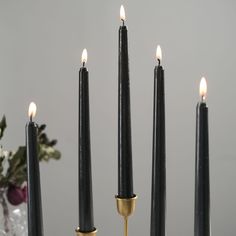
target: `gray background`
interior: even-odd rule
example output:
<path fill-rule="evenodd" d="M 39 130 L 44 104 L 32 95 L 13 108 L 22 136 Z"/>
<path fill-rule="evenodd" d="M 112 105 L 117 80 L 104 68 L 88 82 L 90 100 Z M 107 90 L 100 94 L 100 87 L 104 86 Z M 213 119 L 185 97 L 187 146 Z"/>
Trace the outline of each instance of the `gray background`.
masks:
<path fill-rule="evenodd" d="M 59 141 L 58 147 L 62 152 L 63 157 L 61 161 L 41 165 L 41 171 L 45 235 L 74 235 L 74 228 L 78 225 L 77 182 L 77 122 L 78 72 L 81 54 L 84 47 L 88 49 L 88 67 L 90 71 L 90 91 L 91 137 L 92 149 L 95 223 L 100 235 L 123 235 L 123 223 L 116 211 L 114 196 L 117 191 L 117 76 L 119 11 L 121 3 L 125 6 L 129 31 L 132 121 L 134 181 L 134 189 L 139 197 L 136 211 L 130 222 L 130 235 L 149 235 L 150 210 L 153 88 L 153 70 L 155 63 L 155 52 L 157 44 L 161 45 L 163 53 L 163 64 L 166 76 L 167 187 L 167 236 L 182 236 L 193 235 L 195 120 L 195 107 L 199 98 L 198 89 L 201 76 L 206 76 L 209 90 L 207 99 L 210 115 L 211 204 L 212 224 L 212 235 L 217 236 L 225 235 L 234 236 L 236 231 L 235 148 L 235 98 L 236 74 L 235 70 L 236 38 L 235 26 L 236 18 L 236 2 L 232 0 L 197 1 L 189 0 L 169 1 L 115 1 L 43 0 L 39 1 L 21 0 L 0 0 L 0 114 L 6 114 L 9 126 L 3 143 L 6 148 L 15 148 L 24 142 L 24 128 L 27 118 L 28 105 L 31 100 L 36 101 L 38 108 L 37 123 L 47 122 L 49 137 L 56 137 Z"/>

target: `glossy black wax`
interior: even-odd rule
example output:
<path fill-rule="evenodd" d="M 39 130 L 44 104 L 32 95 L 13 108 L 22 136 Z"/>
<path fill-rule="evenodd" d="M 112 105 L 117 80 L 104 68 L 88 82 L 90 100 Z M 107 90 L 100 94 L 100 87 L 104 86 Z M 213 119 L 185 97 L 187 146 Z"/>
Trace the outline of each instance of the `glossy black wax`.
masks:
<path fill-rule="evenodd" d="M 90 127 L 89 104 L 89 83 L 88 72 L 86 68 L 82 67 L 79 72 L 79 181 L 79 227 L 81 232 L 90 232 L 94 230 L 93 202 L 92 183 L 91 156 L 90 145 Z"/>
<path fill-rule="evenodd" d="M 134 196 L 133 191 L 133 184 L 132 161 L 132 154 L 131 131 L 130 92 L 129 68 L 128 49 L 128 34 L 126 26 L 122 25 L 119 30 L 119 54 L 118 89 L 118 196 L 121 198 L 130 198 Z"/>
<path fill-rule="evenodd" d="M 196 119 L 196 155 L 195 178 L 195 219 L 194 236 L 210 236 L 210 193 L 209 170 L 209 156 L 208 133 L 208 108 L 204 102 L 200 102 L 197 106 Z"/>
<path fill-rule="evenodd" d="M 37 145 L 37 127 L 36 123 L 30 121 L 26 126 L 26 137 L 27 159 L 27 167 L 28 199 L 28 236 L 43 236 L 43 226 L 42 211 L 41 196 L 40 177 L 39 162 L 38 158 Z"/>
<path fill-rule="evenodd" d="M 152 180 L 151 203 L 151 217 L 150 236 L 165 236 L 165 219 L 166 197 L 166 164 L 165 141 L 165 103 L 164 80 L 164 69 L 159 65 L 155 67 L 154 74 L 154 97 L 153 120 L 153 146 L 152 169 Z"/>

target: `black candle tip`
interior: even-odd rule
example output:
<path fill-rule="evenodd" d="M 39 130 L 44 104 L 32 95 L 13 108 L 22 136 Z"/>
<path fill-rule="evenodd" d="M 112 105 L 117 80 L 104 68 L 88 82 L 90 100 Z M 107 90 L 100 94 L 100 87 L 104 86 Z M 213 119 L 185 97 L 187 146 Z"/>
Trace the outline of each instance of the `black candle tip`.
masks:
<path fill-rule="evenodd" d="M 126 25 L 125 24 L 125 23 L 124 19 L 120 19 L 122 20 L 122 26 Z"/>
<path fill-rule="evenodd" d="M 30 117 L 30 122 L 32 122 L 33 118 L 31 114 Z"/>
<path fill-rule="evenodd" d="M 158 57 L 157 61 L 158 59 L 158 64 L 160 67 L 161 61 Z"/>

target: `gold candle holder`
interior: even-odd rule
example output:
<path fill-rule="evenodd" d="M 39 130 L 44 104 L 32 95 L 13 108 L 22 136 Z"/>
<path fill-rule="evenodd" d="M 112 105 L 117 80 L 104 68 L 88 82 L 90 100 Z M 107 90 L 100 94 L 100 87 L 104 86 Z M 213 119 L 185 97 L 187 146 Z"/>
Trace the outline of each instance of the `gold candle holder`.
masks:
<path fill-rule="evenodd" d="M 97 232 L 97 231 L 95 228 L 93 231 L 89 232 L 81 232 L 79 228 L 79 226 L 76 230 L 76 236 L 96 236 Z"/>
<path fill-rule="evenodd" d="M 117 210 L 120 215 L 123 216 L 124 220 L 124 236 L 128 236 L 128 217 L 133 214 L 133 213 L 135 209 L 137 196 L 135 194 L 134 197 L 130 198 L 119 198 L 118 196 L 114 197 L 116 198 Z"/>

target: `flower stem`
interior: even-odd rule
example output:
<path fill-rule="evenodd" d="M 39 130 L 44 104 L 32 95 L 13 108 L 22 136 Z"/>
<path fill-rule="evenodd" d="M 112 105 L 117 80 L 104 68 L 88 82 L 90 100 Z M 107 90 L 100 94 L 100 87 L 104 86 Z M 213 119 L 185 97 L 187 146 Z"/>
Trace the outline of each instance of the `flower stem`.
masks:
<path fill-rule="evenodd" d="M 4 228 L 6 233 L 8 233 L 10 231 L 9 226 L 9 210 L 6 200 L 4 196 L 4 190 L 0 190 L 0 204 L 2 205 L 4 218 Z"/>

